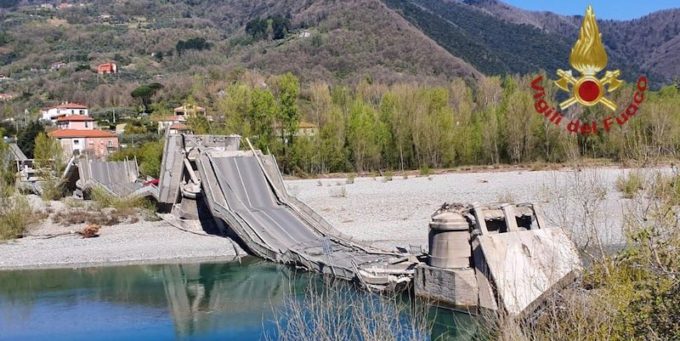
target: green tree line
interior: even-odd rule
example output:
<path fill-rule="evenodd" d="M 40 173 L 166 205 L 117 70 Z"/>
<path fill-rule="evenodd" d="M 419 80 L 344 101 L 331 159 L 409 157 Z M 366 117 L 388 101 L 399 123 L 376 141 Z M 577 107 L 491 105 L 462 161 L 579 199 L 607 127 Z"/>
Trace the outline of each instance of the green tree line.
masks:
<path fill-rule="evenodd" d="M 292 73 L 268 79 L 265 85 L 245 80 L 236 81 L 227 88 L 224 96 L 215 103 L 215 122 L 190 122 L 197 133 L 236 133 L 251 139 L 257 148 L 272 152 L 280 161 L 285 171 L 303 173 L 354 172 L 453 167 L 463 165 L 509 164 L 539 162 L 564 162 L 581 158 L 606 158 L 618 161 L 633 159 L 645 161 L 659 157 L 675 157 L 680 141 L 680 97 L 677 87 L 667 87 L 655 92 L 647 92 L 645 101 L 635 117 L 622 127 L 614 126 L 611 131 L 585 136 L 573 134 L 552 124 L 535 111 L 530 77 L 514 76 L 484 78 L 472 86 L 459 78 L 446 85 L 401 84 L 385 85 L 364 81 L 352 87 L 318 82 L 302 86 Z M 597 106 L 586 109 L 576 108 L 573 114 L 585 121 L 600 121 L 612 112 Z M 609 96 L 620 105 L 617 113 L 622 112 L 633 98 L 634 84 L 630 84 Z M 299 123 L 304 120 L 318 126 L 318 132 L 312 136 L 296 134 Z M 548 94 L 553 94 L 556 90 L 546 82 Z"/>

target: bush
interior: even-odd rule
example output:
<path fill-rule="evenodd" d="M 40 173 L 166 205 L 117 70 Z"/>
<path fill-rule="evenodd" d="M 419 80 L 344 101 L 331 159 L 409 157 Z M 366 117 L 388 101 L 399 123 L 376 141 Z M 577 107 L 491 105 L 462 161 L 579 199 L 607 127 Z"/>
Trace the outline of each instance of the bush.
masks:
<path fill-rule="evenodd" d="M 639 196 L 626 212 L 627 246 L 613 255 L 594 259 L 577 287 L 562 293 L 545 310 L 533 325 L 524 326 L 523 334 L 535 339 L 555 339 L 566 340 L 579 339 L 598 340 L 602 339 L 625 340 L 639 339 L 656 340 L 675 340 L 680 333 L 680 301 L 678 275 L 680 271 L 680 227 L 674 186 L 680 180 L 659 175 L 650 183 L 643 196 Z M 620 180 L 621 188 L 636 192 L 640 190 L 642 181 L 638 174 L 632 172 L 628 178 Z"/>
<path fill-rule="evenodd" d="M 623 193 L 623 197 L 629 199 L 633 198 L 636 193 L 643 189 L 643 185 L 644 179 L 639 173 L 635 172 L 630 172 L 625 176 L 619 176 L 615 183 L 617 190 Z"/>
<path fill-rule="evenodd" d="M 104 189 L 97 187 L 92 190 L 91 195 L 92 200 L 96 203 L 99 208 L 113 208 L 120 211 L 126 211 L 136 209 L 146 209 L 155 210 L 153 203 L 147 199 L 142 197 L 131 197 L 133 198 L 126 197 L 124 198 L 118 197 L 109 193 Z"/>
<path fill-rule="evenodd" d="M 47 201 L 54 200 L 58 200 L 63 197 L 66 190 L 64 186 L 60 181 L 60 180 L 50 175 L 44 175 L 48 179 L 41 183 L 42 192 L 41 196 L 43 200 Z"/>
<path fill-rule="evenodd" d="M 212 46 L 212 44 L 208 42 L 203 38 L 191 38 L 186 41 L 182 40 L 178 41 L 176 45 L 176 49 L 179 55 L 182 55 L 183 52 L 187 50 L 197 50 L 199 51 L 207 49 L 209 50 Z"/>
<path fill-rule="evenodd" d="M 0 199 L 0 240 L 12 239 L 21 237 L 29 224 L 34 221 L 34 217 L 33 212 L 27 200 L 24 196 L 16 196 L 12 197 L 4 197 Z"/>
<path fill-rule="evenodd" d="M 109 158 L 110 161 L 122 161 L 126 159 L 131 160 L 136 158 L 139 163 L 139 167 L 142 174 L 156 178 L 158 178 L 160 174 L 160 169 L 162 161 L 163 149 L 164 148 L 163 141 L 157 140 L 155 141 L 147 142 L 138 147 L 122 149 L 113 154 Z"/>

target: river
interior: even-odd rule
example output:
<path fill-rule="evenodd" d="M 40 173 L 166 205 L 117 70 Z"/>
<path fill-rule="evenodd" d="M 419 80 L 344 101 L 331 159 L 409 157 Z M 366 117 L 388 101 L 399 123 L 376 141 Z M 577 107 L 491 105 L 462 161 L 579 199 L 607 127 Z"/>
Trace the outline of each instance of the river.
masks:
<path fill-rule="evenodd" d="M 387 322 L 397 338 L 448 339 L 470 339 L 478 336 L 476 321 L 467 315 L 413 301 L 405 294 L 387 298 L 357 290 L 345 283 L 325 283 L 319 275 L 300 272 L 291 267 L 269 263 L 247 256 L 238 262 L 123 266 L 70 269 L 0 271 L 0 340 L 48 339 L 53 340 L 251 340 L 287 338 L 298 338 L 292 328 L 301 318 L 303 328 L 312 334 L 320 333 L 318 319 L 330 319 L 325 324 L 347 329 L 360 329 L 356 323 L 340 327 L 348 316 L 365 316 L 373 327 L 388 314 L 399 316 Z M 345 307 L 359 307 L 360 314 Z M 308 338 L 307 334 L 300 332 L 300 338 Z"/>

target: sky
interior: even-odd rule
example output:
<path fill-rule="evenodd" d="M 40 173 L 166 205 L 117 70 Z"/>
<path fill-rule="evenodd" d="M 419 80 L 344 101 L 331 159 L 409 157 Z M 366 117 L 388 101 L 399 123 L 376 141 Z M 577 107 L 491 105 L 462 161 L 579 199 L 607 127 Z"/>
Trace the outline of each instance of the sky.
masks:
<path fill-rule="evenodd" d="M 597 19 L 608 19 L 625 20 L 634 19 L 659 10 L 673 8 L 680 8 L 680 0 L 578 0 L 501 0 L 511 5 L 524 9 L 538 11 L 548 11 L 564 15 L 583 15 L 588 4 L 593 5 Z"/>

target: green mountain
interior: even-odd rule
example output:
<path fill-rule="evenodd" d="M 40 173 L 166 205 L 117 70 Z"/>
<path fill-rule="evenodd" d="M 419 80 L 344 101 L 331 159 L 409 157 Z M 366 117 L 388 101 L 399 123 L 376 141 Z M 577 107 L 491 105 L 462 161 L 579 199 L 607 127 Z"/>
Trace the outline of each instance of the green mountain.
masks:
<path fill-rule="evenodd" d="M 560 16 L 550 13 L 524 11 L 495 0 L 460 1 L 444 0 L 241 0 L 218 1 L 198 0 L 76 1 L 2 1 L 0 5 L 0 74 L 7 76 L 0 81 L 0 91 L 16 98 L 3 104 L 4 116 L 64 100 L 85 102 L 94 107 L 130 106 L 135 103 L 129 94 L 137 85 L 156 82 L 166 85 L 162 92 L 178 99 L 189 94 L 192 87 L 211 81 L 217 94 L 219 85 L 249 69 L 265 75 L 292 71 L 305 82 L 320 80 L 351 83 L 366 79 L 376 82 L 414 82 L 443 83 L 460 76 L 473 83 L 482 75 L 523 74 L 568 67 L 568 54 L 577 34 L 581 18 Z M 657 85 L 670 83 L 680 77 L 680 10 L 667 10 L 630 21 L 601 21 L 600 25 L 610 56 L 610 67 L 623 69 L 625 78 L 632 79 L 639 73 L 646 73 Z M 114 76 L 99 76 L 94 71 L 99 63 L 116 61 L 120 72 Z"/>

